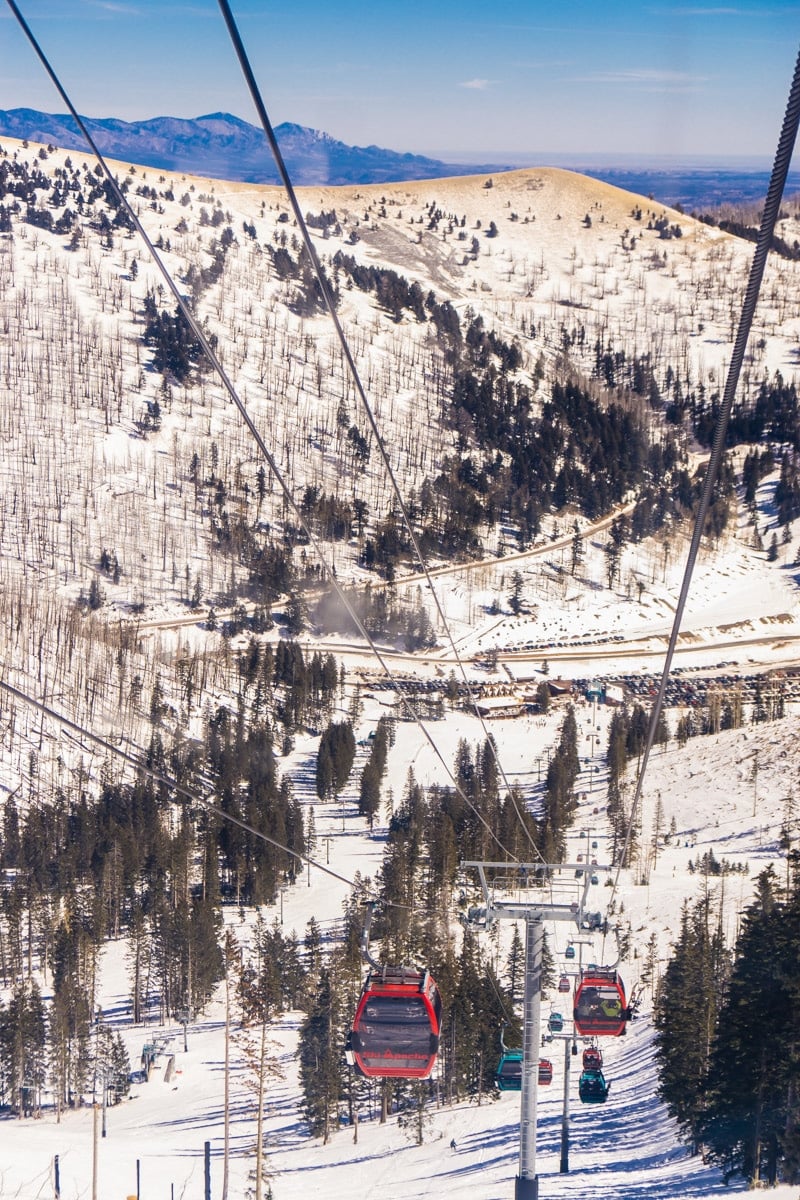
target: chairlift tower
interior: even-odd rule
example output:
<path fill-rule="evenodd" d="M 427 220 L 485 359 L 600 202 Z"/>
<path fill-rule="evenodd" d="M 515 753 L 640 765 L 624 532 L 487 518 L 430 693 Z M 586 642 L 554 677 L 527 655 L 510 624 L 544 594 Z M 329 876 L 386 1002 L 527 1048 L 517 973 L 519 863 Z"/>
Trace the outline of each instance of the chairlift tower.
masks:
<path fill-rule="evenodd" d="M 520 1117 L 520 1140 L 519 1171 L 515 1183 L 515 1200 L 539 1200 L 538 1179 L 536 1172 L 536 1130 L 539 1050 L 541 1042 L 540 1002 L 544 922 L 560 922 L 574 925 L 579 932 L 603 928 L 602 914 L 587 912 L 587 901 L 591 878 L 585 864 L 575 863 L 550 864 L 464 861 L 462 867 L 477 870 L 485 904 L 468 909 L 464 922 L 486 930 L 498 919 L 525 923 L 525 979 L 523 1009 L 523 1051 Z M 487 880 L 487 872 L 508 874 L 512 870 L 526 881 L 541 882 L 543 893 L 549 887 L 550 899 L 508 900 L 496 898 Z M 564 876 L 569 876 L 569 885 L 577 899 L 558 903 L 553 898 L 553 886 Z M 595 866 L 594 871 L 611 871 L 610 866 Z M 581 869 L 581 879 L 574 874 Z"/>

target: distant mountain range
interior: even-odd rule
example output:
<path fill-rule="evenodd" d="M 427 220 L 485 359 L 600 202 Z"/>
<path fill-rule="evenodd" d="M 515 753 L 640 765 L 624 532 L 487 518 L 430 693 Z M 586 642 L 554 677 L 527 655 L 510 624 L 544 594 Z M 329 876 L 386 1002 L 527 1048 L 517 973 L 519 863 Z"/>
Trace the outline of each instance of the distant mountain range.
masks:
<path fill-rule="evenodd" d="M 103 154 L 116 159 L 162 169 L 247 182 L 274 183 L 280 182 L 266 137 L 261 129 L 228 113 L 214 113 L 191 119 L 161 117 L 139 122 L 128 122 L 113 118 L 82 118 Z M 352 147 L 324 133 L 289 122 L 276 127 L 275 133 L 292 180 L 298 185 L 329 185 L 394 182 L 443 177 L 504 169 L 498 165 L 464 166 L 408 153 L 404 154 L 373 145 L 365 147 Z M 78 151 L 87 151 L 87 146 L 72 117 L 21 108 L 0 112 L 0 136 L 26 139 Z"/>
<path fill-rule="evenodd" d="M 563 166 L 670 205 L 680 204 L 687 212 L 704 212 L 725 204 L 763 203 L 769 180 L 768 162 L 761 169 L 733 161 L 689 164 L 661 156 L 643 156 L 639 165 L 631 154 L 618 157 L 591 155 L 534 155 L 508 162 L 462 164 L 373 146 L 352 147 L 321 131 L 286 122 L 274 130 L 291 177 L 298 186 L 387 183 L 499 172 L 522 166 Z M 132 123 L 113 118 L 82 118 L 103 153 L 119 160 L 167 170 L 238 181 L 277 184 L 280 180 L 263 130 L 228 113 L 214 113 L 191 119 L 164 117 Z M 0 112 L 0 135 L 51 144 L 87 153 L 87 146 L 71 116 L 20 108 Z M 800 172 L 790 171 L 786 195 L 800 191 Z"/>

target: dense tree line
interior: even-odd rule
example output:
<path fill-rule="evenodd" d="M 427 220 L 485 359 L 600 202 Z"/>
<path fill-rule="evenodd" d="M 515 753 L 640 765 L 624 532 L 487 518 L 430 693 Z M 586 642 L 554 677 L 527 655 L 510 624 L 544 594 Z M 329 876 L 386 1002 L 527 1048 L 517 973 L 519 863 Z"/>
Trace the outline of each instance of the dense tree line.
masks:
<path fill-rule="evenodd" d="M 376 728 L 370 738 L 371 744 L 369 758 L 363 769 L 360 781 L 359 796 L 359 814 L 367 819 L 371 830 L 380 806 L 381 784 L 387 768 L 389 747 L 394 744 L 395 730 L 394 722 L 383 715 L 379 720 Z"/>
<path fill-rule="evenodd" d="M 222 706 L 208 713 L 201 743 L 167 745 L 165 727 L 168 708 L 159 682 L 148 703 L 152 730 L 146 766 L 210 795 L 217 810 L 189 803 L 166 784 L 143 777 L 132 785 L 107 780 L 95 795 L 86 784 L 24 805 L 11 798 L 4 803 L 0 833 L 0 983 L 7 988 L 24 979 L 25 987 L 0 1012 L 0 1101 L 20 1113 L 39 1103 L 40 1075 L 36 1055 L 43 1055 L 57 1105 L 81 1104 L 90 1084 L 88 1046 L 97 1042 L 97 962 L 106 938 L 126 938 L 131 1016 L 137 1022 L 154 1009 L 163 1021 L 179 1010 L 201 1011 L 222 974 L 220 900 L 252 905 L 273 901 L 280 885 L 295 879 L 306 839 L 303 816 L 286 779 L 280 779 L 272 746 L 272 719 L 288 730 L 328 712 L 341 683 L 335 659 L 315 653 L 306 660 L 298 644 L 281 640 L 274 650 L 251 639 L 238 658 L 239 701 L 234 711 Z M 33 979 L 52 980 L 52 998 L 43 1005 Z M 33 1079 L 31 1095 L 20 1093 L 19 1078 Z M 193 677 L 187 672 L 183 681 L 189 705 Z"/>
<path fill-rule="evenodd" d="M 608 769 L 607 810 L 612 832 L 612 858 L 614 862 L 623 861 L 623 865 L 627 865 L 632 861 L 638 846 L 636 822 L 631 826 L 631 809 L 624 792 L 623 782 L 628 763 L 632 758 L 639 758 L 644 750 L 651 715 L 640 705 L 635 703 L 631 708 L 627 706 L 615 709 L 610 722 L 606 758 Z M 663 709 L 655 732 L 654 745 L 665 745 L 669 739 L 669 731 Z"/>
<path fill-rule="evenodd" d="M 373 927 L 373 951 L 386 963 L 425 963 L 438 983 L 444 1006 L 439 1059 L 440 1091 L 452 1099 L 492 1092 L 499 1055 L 499 1033 L 504 1022 L 510 1022 L 509 1038 L 515 1045 L 520 1033 L 515 1007 L 521 998 L 523 947 L 517 930 L 503 969 L 468 928 L 457 946 L 447 915 L 462 858 L 536 859 L 540 848 L 555 850 L 574 811 L 573 787 L 577 771 L 577 730 L 571 709 L 564 717 L 540 816 L 531 815 L 520 793 L 503 796 L 495 758 L 489 741 L 473 749 L 463 739 L 457 750 L 453 773 L 459 788 L 422 787 L 410 770 L 401 797 L 391 815 L 382 865 L 376 882 L 381 904 Z M 358 940 L 362 920 L 357 889 L 347 907 L 343 944 L 325 963 L 302 1030 L 299 1053 L 306 1114 L 312 1132 L 327 1139 L 343 1115 L 368 1099 L 371 1085 L 354 1077 L 344 1063 L 344 1044 L 357 1001 L 360 980 Z M 424 1133 L 424 1104 L 433 1097 L 434 1084 L 387 1081 L 379 1086 L 382 1120 L 394 1105 L 420 1140 Z"/>
<path fill-rule="evenodd" d="M 337 251 L 332 260 L 335 271 L 342 274 L 358 289 L 375 295 L 379 305 L 392 315 L 395 321 L 400 321 L 405 311 L 410 312 L 419 322 L 426 321 L 425 297 L 420 284 L 416 282 L 411 283 L 392 269 L 361 264 L 352 256 Z"/>
<path fill-rule="evenodd" d="M 708 225 L 715 226 L 735 236 L 751 242 L 757 242 L 759 235 L 759 229 L 735 218 L 725 218 L 717 219 L 713 214 L 701 214 L 695 218 Z M 791 244 L 777 234 L 773 234 L 770 243 L 770 249 L 782 257 L 792 261 L 800 260 L 800 243 L 796 238 Z M 785 211 L 778 215 L 783 219 L 788 215 Z"/>
<path fill-rule="evenodd" d="M 771 866 L 759 876 L 755 898 L 745 911 L 732 958 L 724 946 L 718 914 L 715 920 L 708 895 L 691 910 L 684 908 L 679 938 L 659 990 L 656 1007 L 657 1047 L 660 1076 L 659 1091 L 691 1145 L 722 1166 L 727 1180 L 738 1174 L 752 1185 L 800 1182 L 800 1049 L 796 1035 L 800 1009 L 800 854 L 793 850 L 788 857 L 786 886 L 781 886 Z"/>
<path fill-rule="evenodd" d="M 742 444 L 768 442 L 787 446 L 793 451 L 800 450 L 800 418 L 797 393 L 795 384 L 786 382 L 778 370 L 772 379 L 762 379 L 755 394 L 744 392 L 734 401 L 726 434 L 726 446 L 731 447 Z M 684 392 L 679 378 L 668 368 L 665 391 L 672 394 L 665 411 L 667 421 L 674 424 L 688 423 L 697 439 L 705 446 L 711 446 L 721 404 L 720 394 L 716 391 L 709 396 L 703 386 Z"/>
<path fill-rule="evenodd" d="M 707 889 L 706 894 L 693 906 L 683 905 L 679 936 L 657 993 L 654 1020 L 657 1032 L 656 1055 L 659 1068 L 659 1093 L 695 1152 L 700 1142 L 704 1086 L 715 1027 L 730 966 L 730 956 L 724 944 L 721 927 L 721 906 L 715 911 Z"/>
<path fill-rule="evenodd" d="M 328 725 L 321 737 L 317 755 L 316 782 L 317 795 L 324 800 L 337 795 L 344 787 L 347 782 L 354 762 L 356 745 L 352 722 L 348 720 L 341 722 L 333 722 Z"/>
<path fill-rule="evenodd" d="M 217 283 L 223 274 L 227 252 L 237 240 L 229 224 L 218 239 L 213 238 L 208 249 L 211 259 L 210 263 L 200 266 L 190 264 L 185 275 L 185 281 L 191 292 L 195 304 L 205 290 Z M 215 210 L 221 215 L 221 210 Z"/>

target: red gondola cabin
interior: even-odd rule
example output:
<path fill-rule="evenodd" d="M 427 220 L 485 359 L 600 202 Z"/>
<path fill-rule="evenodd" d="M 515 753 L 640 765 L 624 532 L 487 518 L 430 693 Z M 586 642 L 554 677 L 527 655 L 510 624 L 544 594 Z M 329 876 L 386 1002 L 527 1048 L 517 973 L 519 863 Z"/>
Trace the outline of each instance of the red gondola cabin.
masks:
<path fill-rule="evenodd" d="M 540 1086 L 546 1086 L 552 1084 L 553 1074 L 553 1070 L 552 1061 L 545 1059 L 540 1059 L 538 1067 L 538 1082 Z"/>
<path fill-rule="evenodd" d="M 603 1065 L 603 1060 L 602 1053 L 598 1047 L 589 1047 L 583 1050 L 582 1062 L 584 1070 L 601 1070 Z"/>
<path fill-rule="evenodd" d="M 384 967 L 370 972 L 361 995 L 348 1041 L 347 1058 L 359 1073 L 368 1078 L 396 1078 L 423 1079 L 430 1075 L 436 1061 L 440 1034 L 442 1005 L 437 985 L 429 973 L 409 968 Z"/>
<path fill-rule="evenodd" d="M 616 971 L 612 969 L 591 967 L 584 972 L 575 993 L 573 1014 L 576 1032 L 582 1036 L 618 1036 L 624 1033 L 629 1014 L 623 983 Z"/>

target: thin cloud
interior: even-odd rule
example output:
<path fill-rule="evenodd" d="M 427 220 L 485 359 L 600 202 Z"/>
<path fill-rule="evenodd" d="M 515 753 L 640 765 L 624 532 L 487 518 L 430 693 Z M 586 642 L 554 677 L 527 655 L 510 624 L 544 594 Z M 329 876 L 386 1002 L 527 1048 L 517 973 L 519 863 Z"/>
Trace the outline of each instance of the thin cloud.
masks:
<path fill-rule="evenodd" d="M 693 76 L 686 73 L 659 69 L 632 69 L 591 73 L 572 80 L 576 82 L 626 87 L 641 90 L 669 92 L 697 91 L 701 85 L 707 82 L 707 77 Z"/>
<path fill-rule="evenodd" d="M 657 16 L 682 17 L 699 17 L 703 18 L 712 17 L 770 17 L 785 15 L 784 10 L 772 8 L 761 8 L 750 6 L 708 6 L 686 5 L 672 5 L 658 7 L 648 10 Z M 797 6 L 791 6 L 796 10 Z"/>
<path fill-rule="evenodd" d="M 515 68 L 524 70 L 561 69 L 575 66 L 575 58 L 567 59 L 517 60 L 509 64 Z"/>
<path fill-rule="evenodd" d="M 111 13 L 138 16 L 143 15 L 141 9 L 133 5 L 117 2 L 114 0 L 90 0 L 90 7 Z"/>
<path fill-rule="evenodd" d="M 476 78 L 471 80 L 461 82 L 459 86 L 463 88 L 474 90 L 486 90 L 489 86 L 489 79 Z"/>
<path fill-rule="evenodd" d="M 141 17 L 145 16 L 145 12 L 141 7 L 123 0 L 85 0 L 85 7 L 104 13 Z M 172 15 L 177 14 L 196 17 L 214 17 L 214 13 L 209 10 L 192 4 L 161 4 L 158 9 L 161 15 L 168 14 Z"/>

